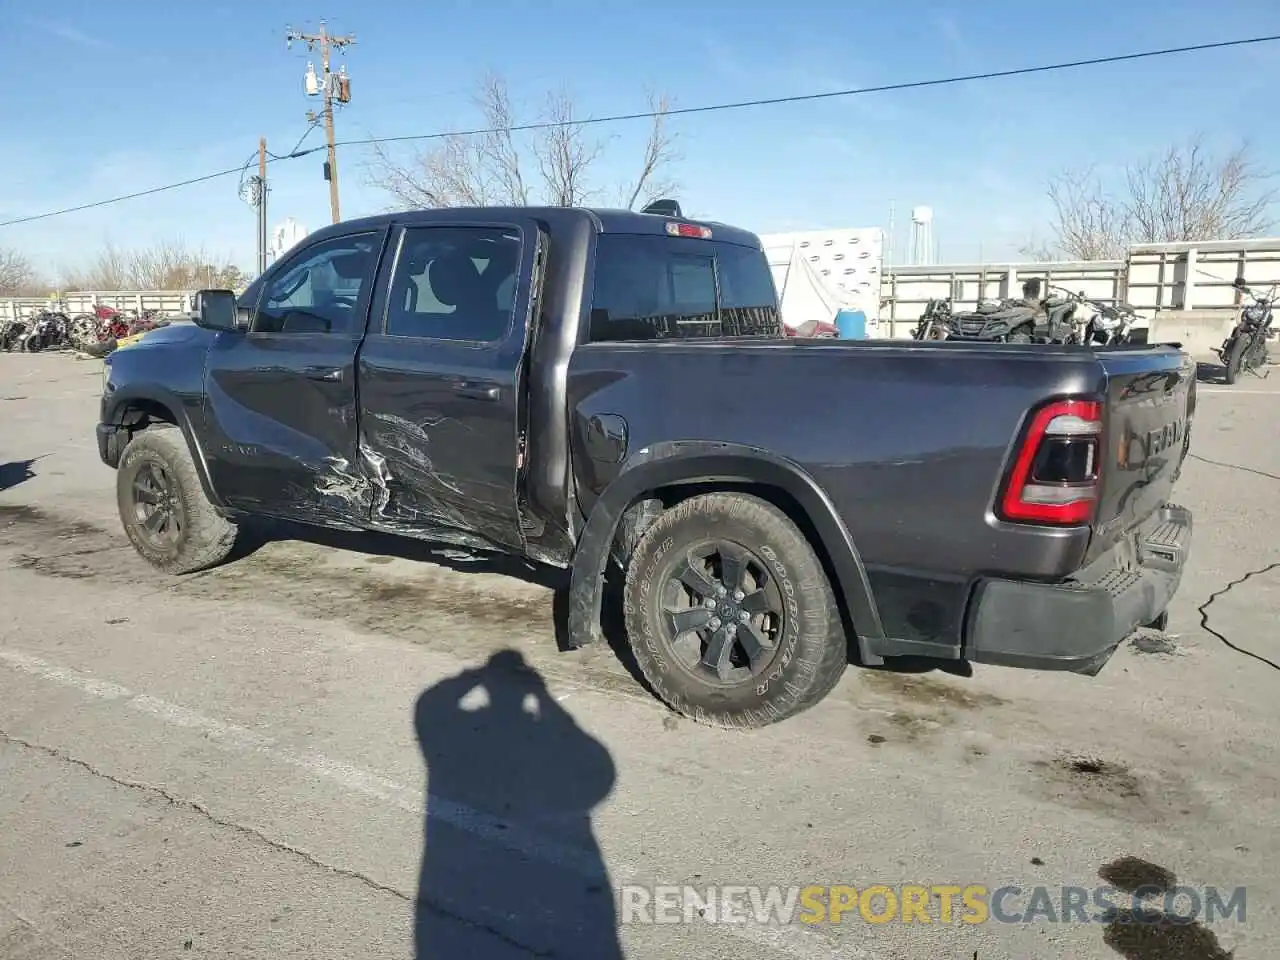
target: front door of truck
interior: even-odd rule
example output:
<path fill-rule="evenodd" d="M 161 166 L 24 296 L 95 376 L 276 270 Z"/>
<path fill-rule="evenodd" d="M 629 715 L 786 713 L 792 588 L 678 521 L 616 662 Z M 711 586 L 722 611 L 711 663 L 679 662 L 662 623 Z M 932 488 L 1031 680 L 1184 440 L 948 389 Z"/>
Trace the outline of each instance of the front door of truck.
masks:
<path fill-rule="evenodd" d="M 374 506 L 370 518 L 375 524 L 406 527 L 422 535 L 467 533 L 497 546 L 520 549 L 523 545 L 517 499 L 524 406 L 523 377 L 531 310 L 546 248 L 545 235 L 532 219 L 507 222 L 402 226 L 393 237 L 359 359 L 361 444 L 368 457 L 379 460 L 386 493 Z"/>
<path fill-rule="evenodd" d="M 229 507 L 294 519 L 330 524 L 359 524 L 367 513 L 373 487 L 358 460 L 355 358 L 387 229 L 361 231 L 304 244 L 265 276 L 259 297 L 249 308 L 249 329 L 220 334 L 207 356 L 204 411 L 210 470 L 214 485 Z"/>

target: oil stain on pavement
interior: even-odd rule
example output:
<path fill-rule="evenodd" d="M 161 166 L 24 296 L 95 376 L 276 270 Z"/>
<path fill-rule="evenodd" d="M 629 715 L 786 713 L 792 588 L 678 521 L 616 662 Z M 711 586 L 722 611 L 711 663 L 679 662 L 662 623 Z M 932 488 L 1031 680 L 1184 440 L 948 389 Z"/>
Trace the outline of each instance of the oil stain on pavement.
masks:
<path fill-rule="evenodd" d="M 1127 960 L 1233 960 L 1233 952 L 1225 950 L 1214 933 L 1193 917 L 1179 916 L 1169 910 L 1176 891 L 1176 875 L 1165 867 L 1134 857 L 1122 857 L 1100 867 L 1099 877 L 1111 885 L 1130 894 L 1165 894 L 1164 910 L 1152 905 L 1110 910 L 1105 916 L 1104 943 Z"/>
<path fill-rule="evenodd" d="M 1151 769 L 1138 770 L 1122 762 L 1089 755 L 1061 754 L 1049 759 L 1037 759 L 1030 762 L 1036 777 L 1025 784 L 1043 799 L 1125 820 L 1150 824 L 1183 823 L 1193 815 L 1203 820 L 1212 814 L 1209 806 L 1185 777 L 1175 771 Z"/>

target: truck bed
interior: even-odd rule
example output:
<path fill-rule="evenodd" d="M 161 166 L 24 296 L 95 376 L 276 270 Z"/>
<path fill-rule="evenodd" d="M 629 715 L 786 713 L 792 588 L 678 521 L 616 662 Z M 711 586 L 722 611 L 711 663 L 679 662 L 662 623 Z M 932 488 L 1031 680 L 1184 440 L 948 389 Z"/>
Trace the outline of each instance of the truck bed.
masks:
<path fill-rule="evenodd" d="M 677 439 L 762 448 L 791 461 L 817 480 L 843 518 L 867 572 L 887 635 L 922 641 L 956 631 L 973 584 L 984 576 L 1050 582 L 1063 580 L 1151 515 L 1169 494 L 1179 467 L 1194 397 L 1195 363 L 1174 346 L 1142 345 L 1116 348 L 897 341 L 711 341 L 582 345 L 572 353 L 567 390 L 575 450 L 596 451 L 591 439 L 602 418 L 625 418 L 627 453 Z M 1090 396 L 1104 402 L 1108 419 L 1101 447 L 1113 454 L 1104 462 L 1098 531 L 1088 525 L 1048 529 L 1003 522 L 992 509 L 1029 411 L 1050 398 Z M 583 511 L 616 474 L 621 462 L 610 457 L 577 457 L 573 467 Z M 1147 458 L 1141 445 L 1170 425 L 1179 432 L 1178 448 Z M 1115 456 L 1122 438 L 1126 455 Z"/>

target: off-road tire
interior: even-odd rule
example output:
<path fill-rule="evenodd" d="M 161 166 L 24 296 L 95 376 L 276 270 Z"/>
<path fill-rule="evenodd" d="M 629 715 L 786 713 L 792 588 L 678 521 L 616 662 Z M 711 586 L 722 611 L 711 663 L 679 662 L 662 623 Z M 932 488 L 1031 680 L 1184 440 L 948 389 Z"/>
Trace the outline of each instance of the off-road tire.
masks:
<path fill-rule="evenodd" d="M 1240 336 L 1235 339 L 1224 355 L 1225 381 L 1228 385 L 1235 383 L 1239 376 L 1245 352 L 1250 342 L 1248 337 Z"/>
<path fill-rule="evenodd" d="M 695 496 L 662 513 L 647 529 L 628 562 L 623 595 L 626 632 L 636 663 L 656 695 L 674 711 L 702 724 L 727 728 L 757 728 L 780 722 L 820 702 L 838 683 L 848 664 L 848 643 L 832 588 L 815 552 L 799 529 L 781 510 L 756 496 L 719 493 Z M 747 548 L 767 565 L 788 603 L 775 655 L 763 673 L 736 687 L 722 687 L 697 678 L 681 664 L 672 662 L 663 637 L 662 585 L 658 580 L 673 555 L 707 539 L 727 540 Z"/>
<path fill-rule="evenodd" d="M 1013 330 L 1009 333 L 1007 342 L 1019 344 L 1030 344 L 1032 341 L 1031 333 L 1024 327 Z"/>
<path fill-rule="evenodd" d="M 236 543 L 237 526 L 219 515 L 205 495 L 187 444 L 182 432 L 172 425 L 154 425 L 134 436 L 123 453 L 117 471 L 117 502 L 123 528 L 137 552 L 154 567 L 166 573 L 176 575 L 192 573 L 218 565 L 230 554 Z M 174 544 L 160 549 L 141 535 L 135 513 L 132 489 L 134 479 L 141 467 L 150 461 L 163 469 L 173 484 L 176 505 L 182 516 L 181 532 Z"/>

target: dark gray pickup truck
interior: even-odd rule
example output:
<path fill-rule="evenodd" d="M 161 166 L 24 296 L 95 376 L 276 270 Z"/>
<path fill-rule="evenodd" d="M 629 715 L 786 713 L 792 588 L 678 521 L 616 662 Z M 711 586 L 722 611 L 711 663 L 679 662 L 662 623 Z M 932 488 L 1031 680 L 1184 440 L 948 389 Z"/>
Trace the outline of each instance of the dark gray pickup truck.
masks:
<path fill-rule="evenodd" d="M 1195 397 L 1194 363 L 1174 346 L 1076 347 L 785 339 L 780 329 L 775 288 L 758 237 L 735 228 L 652 213 L 555 208 L 484 208 L 415 212 L 342 222 L 311 235 L 243 293 L 201 291 L 197 322 L 163 328 L 108 358 L 97 436 L 101 459 L 116 470 L 120 518 L 139 554 L 175 575 L 224 561 L 246 519 L 266 516 L 334 528 L 378 531 L 513 554 L 570 570 L 567 636 L 572 647 L 599 639 L 603 583 L 612 556 L 622 572 L 626 634 L 644 674 L 667 705 L 702 722 L 755 727 L 791 716 L 824 698 L 850 661 L 872 667 L 906 656 L 1096 673 L 1135 626 L 1162 623 L 1188 554 L 1192 517 L 1168 501 L 1188 448 Z"/>

